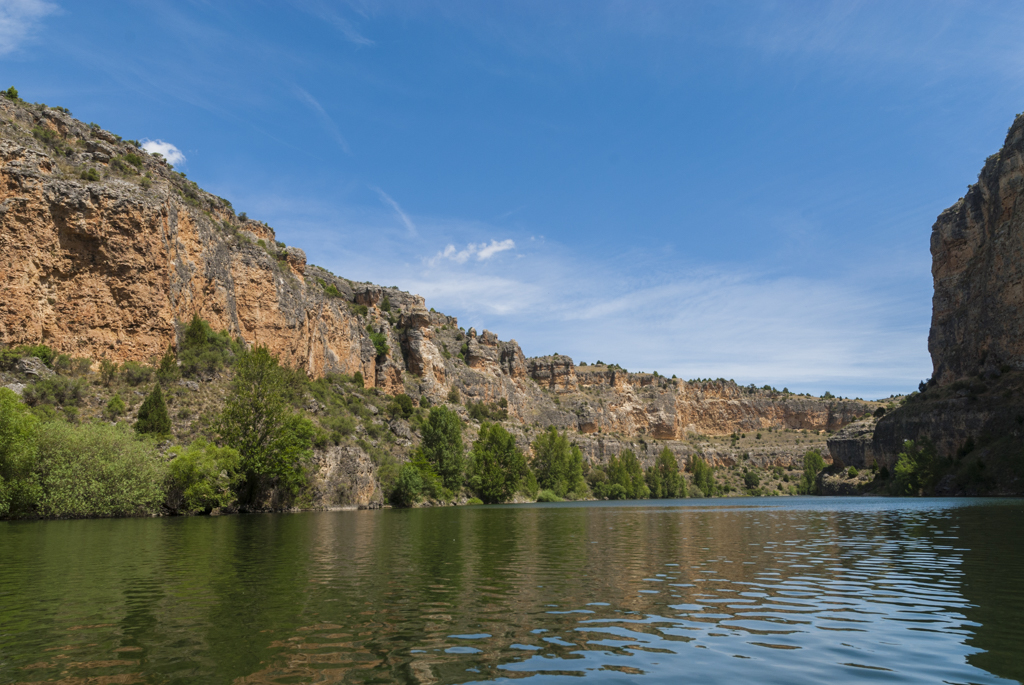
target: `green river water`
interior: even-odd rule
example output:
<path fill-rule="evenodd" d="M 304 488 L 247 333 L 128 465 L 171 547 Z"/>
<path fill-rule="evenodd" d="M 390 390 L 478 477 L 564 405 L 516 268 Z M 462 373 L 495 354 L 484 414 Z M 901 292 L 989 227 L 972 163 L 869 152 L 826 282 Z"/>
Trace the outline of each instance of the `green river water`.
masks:
<path fill-rule="evenodd" d="M 1024 500 L 833 498 L 742 499 L 580 503 L 182 518 L 22 522 L 0 522 L 0 683 L 449 683 L 528 679 L 532 682 L 811 683 L 1003 683 L 1024 681 Z"/>

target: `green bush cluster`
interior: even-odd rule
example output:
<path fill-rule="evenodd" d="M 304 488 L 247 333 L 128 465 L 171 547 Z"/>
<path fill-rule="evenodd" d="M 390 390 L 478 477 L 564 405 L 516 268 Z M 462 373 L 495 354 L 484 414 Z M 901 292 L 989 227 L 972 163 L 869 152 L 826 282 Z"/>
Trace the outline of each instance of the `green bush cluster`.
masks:
<path fill-rule="evenodd" d="M 475 402 L 471 402 L 466 403 L 466 407 L 469 417 L 477 421 L 482 421 L 498 422 L 507 420 L 508 416 L 507 409 L 493 403 Z M 505 405 L 507 408 L 507 400 L 501 398 Z"/>
<path fill-rule="evenodd" d="M 818 450 L 809 450 L 804 454 L 803 474 L 797 488 L 798 494 L 817 494 L 817 476 L 825 467 L 825 462 L 822 456 Z"/>
<path fill-rule="evenodd" d="M 7 348 L 0 349 L 0 369 L 11 369 L 17 361 L 26 357 L 35 357 L 40 359 L 46 366 L 51 367 L 56 354 L 50 347 L 44 344 L 36 345 L 22 345 L 7 349 Z"/>

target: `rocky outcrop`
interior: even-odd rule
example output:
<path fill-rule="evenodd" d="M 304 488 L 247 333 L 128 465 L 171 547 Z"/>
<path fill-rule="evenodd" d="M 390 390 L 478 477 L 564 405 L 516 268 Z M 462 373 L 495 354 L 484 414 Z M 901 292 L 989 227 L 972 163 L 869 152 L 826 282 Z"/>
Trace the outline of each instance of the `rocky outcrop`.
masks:
<path fill-rule="evenodd" d="M 513 426 L 556 427 L 578 434 L 589 456 L 598 459 L 637 440 L 670 442 L 685 457 L 684 443 L 695 436 L 767 429 L 834 430 L 873 409 L 870 403 L 803 397 L 736 385 L 730 381 L 686 382 L 650 374 L 630 374 L 615 366 L 578 367 L 565 355 L 526 358 L 515 340 L 503 341 L 492 331 L 463 330 L 455 318 L 427 309 L 423 297 L 373 284 L 352 282 L 308 263 L 305 251 L 279 243 L 271 226 L 235 213 L 229 202 L 204 192 L 161 159 L 93 126 L 87 126 L 58 111 L 0 98 L 0 329 L 0 343 L 8 346 L 43 343 L 61 353 L 94 359 L 151 361 L 176 344 L 184 324 L 196 315 L 252 345 L 265 345 L 285 364 L 317 378 L 331 374 L 362 375 L 365 384 L 389 394 L 404 393 L 437 405 L 452 397 L 506 408 Z M 371 488 L 365 483 L 344 501 L 369 502 Z M 327 490 L 338 465 L 322 467 Z M 350 454 L 337 463 L 363 463 Z M 790 458 L 765 452 L 765 461 Z"/>
<path fill-rule="evenodd" d="M 873 417 L 868 419 L 854 422 L 846 426 L 832 436 L 828 438 L 827 443 L 828 450 L 834 462 L 843 467 L 854 467 L 861 470 L 869 468 L 874 464 L 886 465 L 891 469 L 891 464 L 880 461 L 875 451 L 873 439 L 877 420 Z"/>
<path fill-rule="evenodd" d="M 358 447 L 352 446 L 335 446 L 315 453 L 315 462 L 308 495 L 319 508 L 345 507 L 378 508 L 385 502 L 376 475 L 376 468 L 369 456 Z"/>
<path fill-rule="evenodd" d="M 932 271 L 934 283 L 933 312 L 929 341 L 936 383 L 945 384 L 977 374 L 988 375 L 1001 370 L 1024 368 L 1024 258 L 1024 156 L 1024 115 L 1019 115 L 1010 128 L 1001 150 L 987 159 L 976 183 L 970 187 L 966 195 L 939 216 L 931 234 Z"/>

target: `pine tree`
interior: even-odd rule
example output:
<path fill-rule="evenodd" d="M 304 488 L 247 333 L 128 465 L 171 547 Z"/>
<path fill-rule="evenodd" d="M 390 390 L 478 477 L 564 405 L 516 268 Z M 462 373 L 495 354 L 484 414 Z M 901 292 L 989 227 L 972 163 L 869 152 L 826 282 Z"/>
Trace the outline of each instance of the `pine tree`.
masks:
<path fill-rule="evenodd" d="M 147 397 L 140 408 L 134 430 L 139 433 L 166 434 L 170 433 L 171 425 L 166 406 L 159 383 L 156 383 L 152 392 Z"/>

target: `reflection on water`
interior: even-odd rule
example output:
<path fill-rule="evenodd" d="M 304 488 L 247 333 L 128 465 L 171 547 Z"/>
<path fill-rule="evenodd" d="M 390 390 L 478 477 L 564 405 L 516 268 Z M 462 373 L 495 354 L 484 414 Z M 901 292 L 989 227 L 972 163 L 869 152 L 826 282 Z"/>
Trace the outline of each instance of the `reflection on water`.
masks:
<path fill-rule="evenodd" d="M 600 503 L 181 519 L 0 523 L 0 682 L 130 683 L 472 682 L 506 679 L 677 682 L 819 683 L 833 681 L 989 683 L 1024 681 L 1024 578 L 1020 573 L 1024 501 L 806 499 L 713 502 Z"/>

